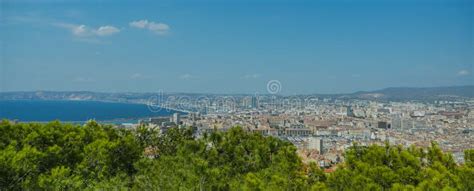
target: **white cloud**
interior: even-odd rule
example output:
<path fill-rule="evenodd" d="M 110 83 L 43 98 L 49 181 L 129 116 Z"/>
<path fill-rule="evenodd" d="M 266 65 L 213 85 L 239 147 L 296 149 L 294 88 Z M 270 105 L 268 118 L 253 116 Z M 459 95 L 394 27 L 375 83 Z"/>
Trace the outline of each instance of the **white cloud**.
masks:
<path fill-rule="evenodd" d="M 149 30 L 159 35 L 164 35 L 170 32 L 170 26 L 164 23 L 156 22 L 145 20 L 139 20 L 137 21 L 133 21 L 129 23 L 129 26 L 132 27 L 136 28 L 145 29 Z"/>
<path fill-rule="evenodd" d="M 462 70 L 458 71 L 457 75 L 460 76 L 465 76 L 470 75 L 470 71 L 466 70 Z"/>
<path fill-rule="evenodd" d="M 110 25 L 101 26 L 97 28 L 95 28 L 89 27 L 85 25 L 79 25 L 64 23 L 56 23 L 53 25 L 70 30 L 73 35 L 78 37 L 82 37 L 103 36 L 107 36 L 120 32 L 120 29 Z"/>
<path fill-rule="evenodd" d="M 22 22 L 26 22 L 38 24 L 43 24 L 52 25 L 61 28 L 69 30 L 74 36 L 79 37 L 103 36 L 106 36 L 114 34 L 120 32 L 120 29 L 116 27 L 109 25 L 100 26 L 96 28 L 92 27 L 82 24 L 81 25 L 68 23 L 63 22 L 52 19 L 42 18 L 39 16 L 29 16 L 27 17 L 16 17 L 6 18 L 11 20 L 12 21 Z"/>
<path fill-rule="evenodd" d="M 168 32 L 170 29 L 170 28 L 167 24 L 161 23 L 155 23 L 151 22 L 150 24 L 149 22 L 148 29 L 158 34 L 162 34 L 161 35 L 168 33 Z"/>
<path fill-rule="evenodd" d="M 121 31 L 117 28 L 113 26 L 108 25 L 106 26 L 102 26 L 98 28 L 95 32 L 98 36 L 105 36 L 114 34 L 119 32 Z"/>
<path fill-rule="evenodd" d="M 132 27 L 140 28 L 144 28 L 148 25 L 148 21 L 146 20 L 141 20 L 137 21 L 133 21 L 128 24 Z"/>
<path fill-rule="evenodd" d="M 193 78 L 193 76 L 189 74 L 182 74 L 184 75 L 180 75 L 179 78 L 184 80 L 188 80 L 192 78 Z"/>
<path fill-rule="evenodd" d="M 74 35 L 79 36 L 86 36 L 88 32 L 88 31 L 85 26 L 86 25 L 80 25 L 78 26 L 71 26 L 70 30 L 71 30 Z"/>

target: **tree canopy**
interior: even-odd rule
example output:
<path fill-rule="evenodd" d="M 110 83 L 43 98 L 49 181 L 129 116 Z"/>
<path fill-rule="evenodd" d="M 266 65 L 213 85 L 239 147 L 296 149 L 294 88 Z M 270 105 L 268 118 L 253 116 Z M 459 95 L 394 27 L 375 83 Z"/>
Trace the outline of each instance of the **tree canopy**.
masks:
<path fill-rule="evenodd" d="M 226 132 L 213 132 L 198 139 L 194 137 L 191 129 L 172 128 L 162 135 L 155 129 L 140 127 L 133 129 L 123 129 L 101 124 L 91 121 L 83 125 L 68 124 L 56 121 L 44 124 L 36 123 L 14 123 L 4 120 L 0 124 L 0 190 L 193 190 L 474 190 L 474 150 L 466 150 L 465 155 L 465 164 L 457 165 L 450 154 L 443 153 L 435 142 L 428 148 L 393 146 L 360 146 L 356 144 L 345 152 L 345 161 L 337 165 L 336 170 L 327 174 L 314 163 L 304 164 L 296 152 L 296 147 L 290 143 L 273 137 L 266 137 L 259 134 L 247 132 L 238 127 L 232 128 Z"/>

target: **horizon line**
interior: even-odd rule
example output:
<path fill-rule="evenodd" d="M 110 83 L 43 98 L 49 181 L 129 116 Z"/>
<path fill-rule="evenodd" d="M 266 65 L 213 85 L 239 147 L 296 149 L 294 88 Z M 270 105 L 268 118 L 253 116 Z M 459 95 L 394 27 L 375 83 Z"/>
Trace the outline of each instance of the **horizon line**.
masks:
<path fill-rule="evenodd" d="M 0 93 L 21 93 L 44 92 L 78 92 L 101 93 L 108 93 L 112 94 L 117 93 L 124 93 L 145 94 L 149 93 L 156 94 L 154 93 L 177 94 L 197 94 L 220 95 L 253 95 L 257 94 L 262 95 L 274 95 L 267 92 L 259 94 L 259 92 L 251 93 L 224 93 L 202 92 L 195 92 L 167 91 L 163 91 L 159 90 L 154 92 L 150 92 L 142 91 L 144 92 L 134 91 L 105 91 L 83 90 L 24 90 L 8 91 L 4 91 L 0 90 Z M 275 95 L 279 96 L 294 95 L 342 95 L 346 94 L 367 93 L 379 91 L 396 88 L 417 89 L 441 88 L 461 88 L 474 87 L 474 85 L 455 85 L 451 86 L 417 86 L 419 87 L 413 86 L 396 86 L 381 88 L 370 90 L 360 90 L 351 92 L 327 93 L 309 93 L 287 94 L 279 93 Z"/>

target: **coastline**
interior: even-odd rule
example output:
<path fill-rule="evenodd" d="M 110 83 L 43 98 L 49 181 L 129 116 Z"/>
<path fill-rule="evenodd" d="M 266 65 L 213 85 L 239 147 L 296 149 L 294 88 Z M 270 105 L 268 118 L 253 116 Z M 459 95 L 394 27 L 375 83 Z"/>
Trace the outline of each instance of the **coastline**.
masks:
<path fill-rule="evenodd" d="M 83 123 L 89 120 L 95 120 L 102 123 L 120 124 L 123 123 L 135 123 L 142 119 L 146 119 L 152 117 L 159 117 L 170 116 L 174 113 L 177 112 L 185 114 L 185 112 L 168 109 L 163 109 L 157 112 L 149 110 L 147 105 L 143 103 L 106 102 L 102 101 L 80 100 L 0 100 L 0 105 L 3 107 L 0 111 L 0 119 L 7 119 L 22 122 L 32 122 L 43 123 L 56 120 L 71 123 Z M 55 111 L 59 109 L 61 111 Z"/>

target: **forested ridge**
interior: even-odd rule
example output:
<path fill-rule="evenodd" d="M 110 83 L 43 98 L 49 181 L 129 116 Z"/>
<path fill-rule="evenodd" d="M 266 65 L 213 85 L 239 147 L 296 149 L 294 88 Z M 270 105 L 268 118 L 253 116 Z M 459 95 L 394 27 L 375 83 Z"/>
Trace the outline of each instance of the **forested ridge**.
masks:
<path fill-rule="evenodd" d="M 91 121 L 83 125 L 75 125 L 56 121 L 45 124 L 35 123 L 15 123 L 5 120 L 0 123 L 0 190 L 7 190 L 465 190 L 474 191 L 474 150 L 466 150 L 465 155 L 465 164 L 457 165 L 450 154 L 443 153 L 435 142 L 428 148 L 393 146 L 389 145 L 381 146 L 374 145 L 366 147 L 355 145 L 344 154 L 345 161 L 338 165 L 334 172 L 326 173 L 314 163 L 304 164 L 296 152 L 296 147 L 290 143 L 271 137 L 265 137 L 259 134 L 245 132 L 241 128 L 235 127 L 226 132 L 215 132 L 198 139 L 192 136 L 192 130 L 172 128 L 161 136 L 157 130 L 141 127 L 133 130 L 116 128 Z"/>

